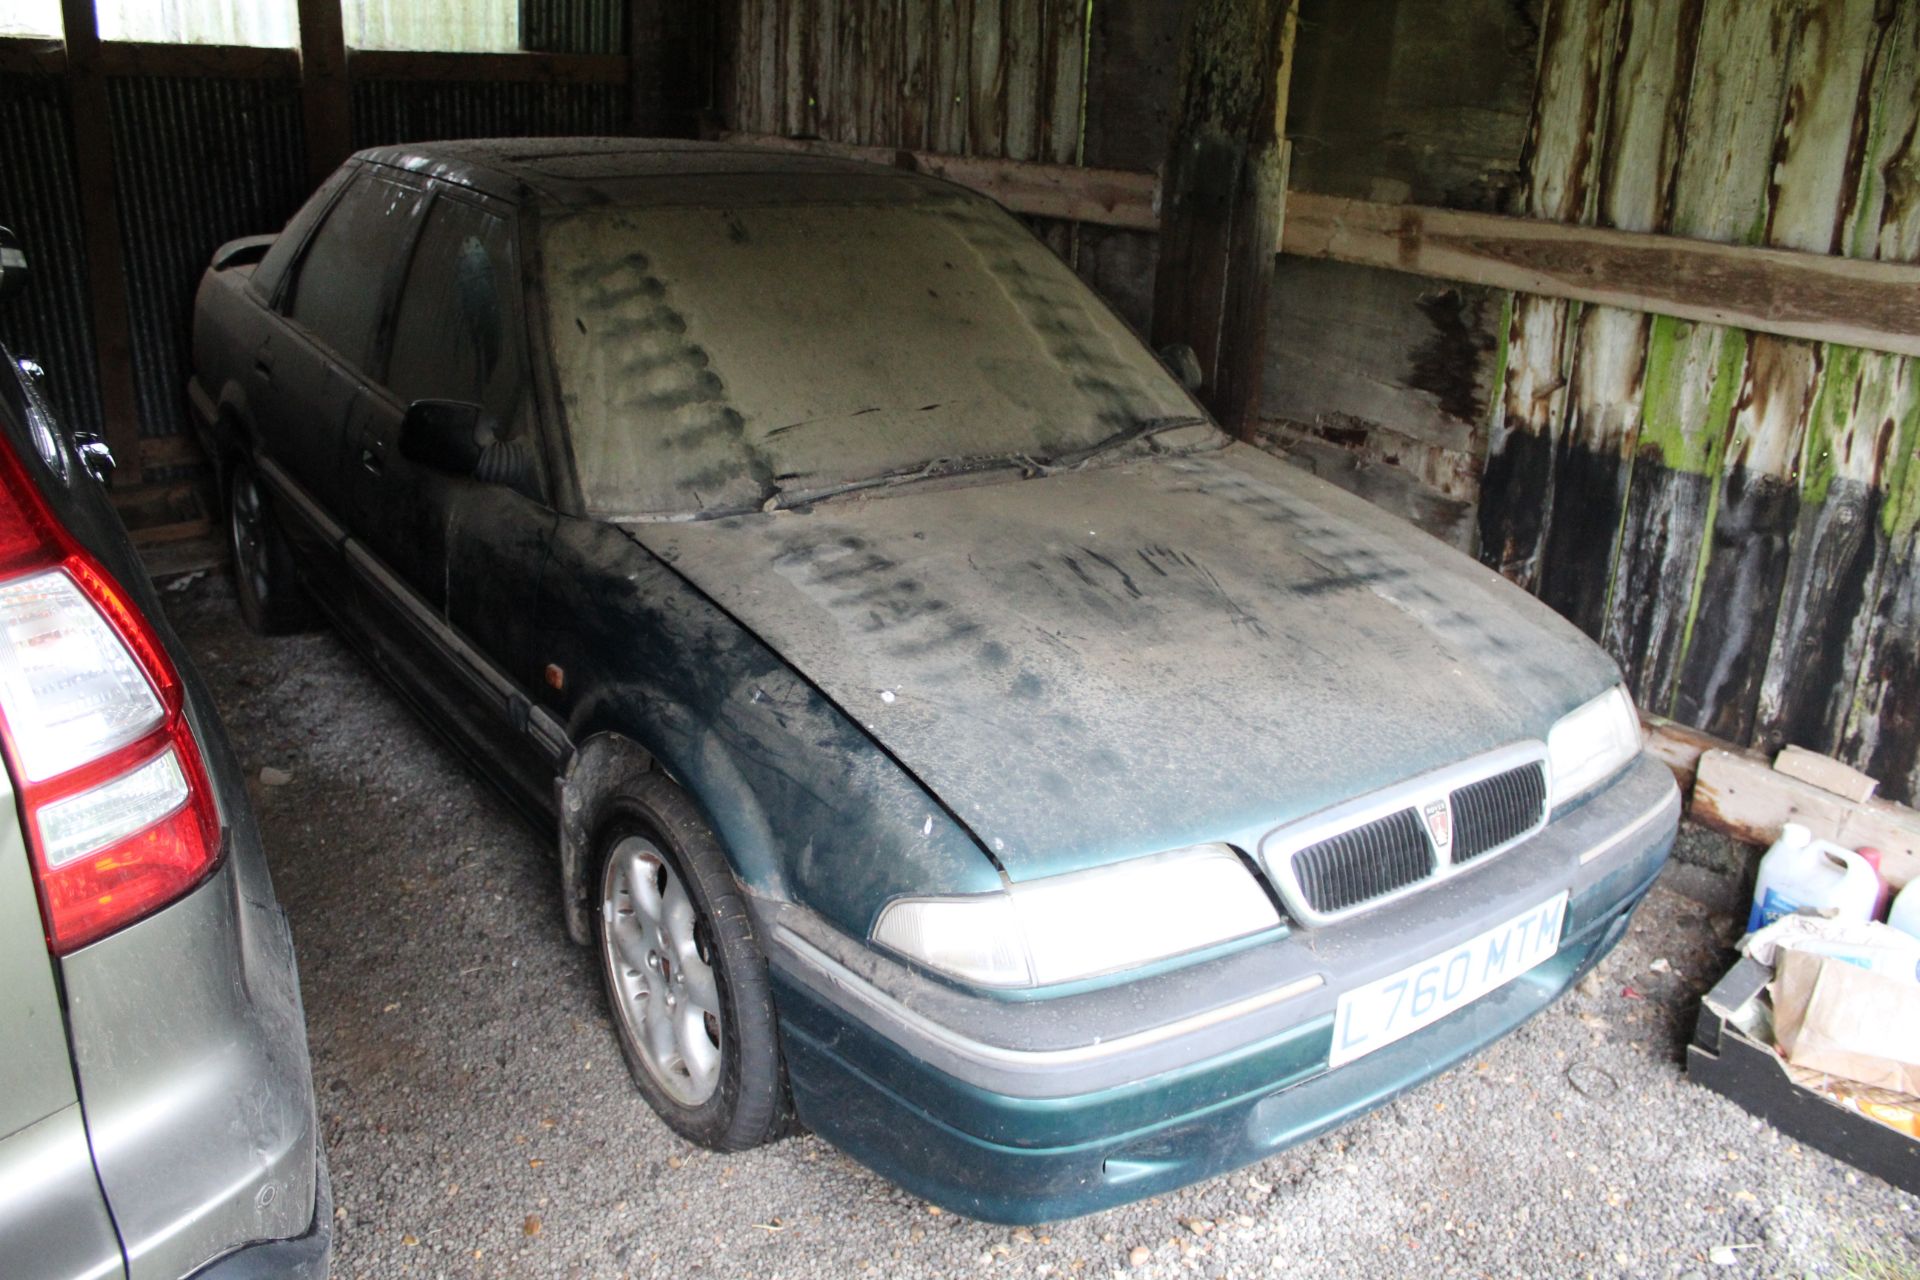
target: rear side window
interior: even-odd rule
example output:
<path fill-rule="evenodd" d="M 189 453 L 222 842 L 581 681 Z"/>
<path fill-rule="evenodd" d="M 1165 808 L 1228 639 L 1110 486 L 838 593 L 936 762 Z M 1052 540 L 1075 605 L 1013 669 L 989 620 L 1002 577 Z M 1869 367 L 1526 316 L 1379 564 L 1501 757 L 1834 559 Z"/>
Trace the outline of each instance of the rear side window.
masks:
<path fill-rule="evenodd" d="M 499 434 L 512 435 L 522 412 L 525 383 L 518 282 L 509 223 L 473 204 L 443 196 L 435 201 L 412 258 L 396 315 L 385 383 L 403 404 L 422 399 L 447 399 L 479 403 Z"/>
<path fill-rule="evenodd" d="M 363 365 L 369 353 L 381 313 L 389 267 L 405 243 L 424 198 L 419 190 L 363 173 L 343 195 L 313 238 L 298 267 L 288 314 L 350 364 Z"/>
<path fill-rule="evenodd" d="M 355 169 L 344 167 L 335 171 L 292 217 L 253 273 L 250 279 L 251 286 L 266 301 L 271 304 L 296 252 L 339 191 L 354 175 Z"/>

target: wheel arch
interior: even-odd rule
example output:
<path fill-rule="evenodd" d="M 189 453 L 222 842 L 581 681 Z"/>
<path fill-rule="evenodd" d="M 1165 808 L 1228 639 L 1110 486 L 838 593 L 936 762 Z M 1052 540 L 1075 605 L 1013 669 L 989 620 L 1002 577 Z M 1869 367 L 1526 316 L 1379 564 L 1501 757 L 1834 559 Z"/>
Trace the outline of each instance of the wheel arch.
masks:
<path fill-rule="evenodd" d="M 750 787 L 723 750 L 694 748 L 685 759 L 671 749 L 654 750 L 618 729 L 600 728 L 579 742 L 555 785 L 563 914 L 569 936 L 582 945 L 592 942 L 594 838 L 608 815 L 608 805 L 634 780 L 652 773 L 662 774 L 689 798 L 719 843 L 745 896 L 786 896 L 785 878 L 779 869 L 770 822 Z"/>

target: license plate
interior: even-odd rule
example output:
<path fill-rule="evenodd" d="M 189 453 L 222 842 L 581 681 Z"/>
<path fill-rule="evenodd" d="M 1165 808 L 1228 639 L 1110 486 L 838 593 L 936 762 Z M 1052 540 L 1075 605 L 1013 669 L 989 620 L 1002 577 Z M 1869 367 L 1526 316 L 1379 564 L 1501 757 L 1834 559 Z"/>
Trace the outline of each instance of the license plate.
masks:
<path fill-rule="evenodd" d="M 1337 1006 L 1329 1068 L 1351 1061 L 1427 1026 L 1524 974 L 1557 952 L 1569 894 L 1565 892 L 1453 948 L 1340 996 Z"/>

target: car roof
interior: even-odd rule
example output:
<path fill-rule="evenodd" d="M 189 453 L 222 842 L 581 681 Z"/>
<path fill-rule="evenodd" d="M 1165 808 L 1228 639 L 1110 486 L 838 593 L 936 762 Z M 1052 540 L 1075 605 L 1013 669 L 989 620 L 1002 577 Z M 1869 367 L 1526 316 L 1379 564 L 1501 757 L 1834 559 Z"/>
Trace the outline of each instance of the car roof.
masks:
<path fill-rule="evenodd" d="M 486 138 L 369 148 L 356 154 L 360 161 L 408 170 L 517 203 L 569 207 L 685 199 L 689 185 L 719 185 L 733 195 L 747 193 L 767 199 L 806 199 L 810 193 L 855 185 L 870 194 L 886 193 L 909 199 L 912 193 L 955 189 L 941 180 L 857 160 L 716 142 L 614 137 Z"/>

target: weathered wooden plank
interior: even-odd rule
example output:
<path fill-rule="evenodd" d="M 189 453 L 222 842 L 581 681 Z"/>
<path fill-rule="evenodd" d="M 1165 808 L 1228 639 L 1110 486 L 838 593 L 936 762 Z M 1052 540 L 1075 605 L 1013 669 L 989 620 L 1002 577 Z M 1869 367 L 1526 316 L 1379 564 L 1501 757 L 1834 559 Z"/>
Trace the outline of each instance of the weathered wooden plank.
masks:
<path fill-rule="evenodd" d="M 874 0 L 870 18 L 869 59 L 869 76 L 874 85 L 870 117 L 870 136 L 879 143 L 896 146 L 905 145 L 901 129 L 899 13 L 904 4 L 914 3 L 918 0 Z"/>
<path fill-rule="evenodd" d="M 839 99 L 839 0 L 814 0 L 814 35 L 812 39 L 812 91 L 814 128 L 812 132 L 821 138 L 839 138 L 845 110 Z"/>
<path fill-rule="evenodd" d="M 1847 731 L 1864 649 L 1875 626 L 1876 591 L 1891 548 L 1881 515 L 1902 434 L 1898 425 L 1920 411 L 1920 390 L 1911 360 L 1835 346 L 1825 348 L 1825 367 L 1799 465 L 1799 505 L 1793 548 L 1759 698 L 1755 744 L 1773 750 L 1791 743 L 1823 750 L 1838 746 Z"/>
<path fill-rule="evenodd" d="M 1755 334 L 1750 341 L 1744 384 L 1735 407 L 1712 517 L 1713 521 L 1673 705 L 1675 716 L 1735 741 L 1750 740 L 1788 568 L 1799 505 L 1796 474 L 1821 375 L 1823 348 L 1770 334 Z M 1831 254 L 1841 235 L 1841 210 L 1850 189 L 1849 158 L 1876 0 L 1835 0 L 1792 12 L 1786 94 L 1777 136 L 1763 239 L 1771 246 Z"/>
<path fill-rule="evenodd" d="M 886 147 L 787 139 L 772 135 L 726 132 L 722 138 L 741 144 L 830 155 L 911 169 L 942 177 L 991 196 L 1017 213 L 1055 219 L 1098 222 L 1112 226 L 1151 232 L 1159 226 L 1154 210 L 1157 179 L 1148 173 L 909 151 Z"/>
<path fill-rule="evenodd" d="M 625 84 L 628 78 L 628 60 L 625 55 L 528 52 L 506 53 L 397 50 L 350 50 L 346 56 L 348 72 L 352 79 L 466 83 Z M 194 46 L 170 46 L 189 50 Z M 255 50 L 261 54 L 280 51 Z"/>
<path fill-rule="evenodd" d="M 1003 42 L 1005 27 L 1004 8 L 1008 0 L 973 0 L 968 55 L 968 97 L 966 150 L 969 154 L 1000 157 L 1006 155 L 1007 114 L 1006 92 L 1006 71 Z"/>
<path fill-rule="evenodd" d="M 1719 243 L 1701 239 L 1568 226 L 1530 219 L 1342 199 L 1292 191 L 1282 252 L 1408 271 L 1422 275 L 1665 315 L 1679 319 L 1920 356 L 1920 267 Z"/>
<path fill-rule="evenodd" d="M 1042 120 L 1045 115 L 1041 101 L 1046 9 L 1045 0 L 1003 0 L 1005 89 L 1005 129 L 1003 152 L 1009 158 L 1027 160 L 1042 158 L 1039 151 Z"/>
<path fill-rule="evenodd" d="M 1790 565 L 1759 700 L 1756 739 L 1770 750 L 1791 743 L 1833 750 L 1846 735 L 1866 644 L 1874 626 L 1877 590 L 1890 548 L 1881 515 L 1899 441 L 1882 437 L 1910 417 L 1919 394 L 1910 360 L 1829 345 L 1799 468 L 1800 506 Z M 1851 257 L 1909 259 L 1920 255 L 1920 193 L 1899 177 L 1915 155 L 1914 130 L 1920 104 L 1920 6 L 1899 5 L 1876 15 L 1848 161 L 1856 176 L 1841 218 L 1839 250 Z"/>
<path fill-rule="evenodd" d="M 1684 800 L 1690 800 L 1700 759 L 1709 750 L 1738 750 L 1722 740 L 1661 716 L 1643 713 L 1642 720 L 1646 735 L 1646 750 L 1667 765 L 1674 774 Z"/>
<path fill-rule="evenodd" d="M 1622 662 L 1639 702 L 1655 712 L 1670 713 L 1699 601 L 1734 408 L 1745 379 L 1748 334 L 1721 326 L 1671 323 L 1662 317 L 1650 327 L 1645 395 L 1615 579 L 1602 639 Z M 1787 92 L 1791 28 L 1785 13 L 1795 0 L 1706 0 L 1673 193 L 1673 229 L 1678 235 L 1751 244 L 1761 236 L 1769 196 L 1772 152 Z"/>
<path fill-rule="evenodd" d="M 1865 645 L 1841 754 L 1881 780 L 1883 792 L 1892 799 L 1910 800 L 1920 795 L 1920 655 L 1920 403 L 1914 403 L 1903 418 L 1883 429 L 1885 490 L 1878 529 L 1890 548 L 1877 585 L 1873 624 Z"/>
<path fill-rule="evenodd" d="M 938 6 L 938 21 L 932 58 L 934 92 L 930 120 L 930 145 L 942 153 L 957 155 L 967 152 L 969 113 L 968 99 L 974 0 L 951 0 Z"/>
<path fill-rule="evenodd" d="M 1042 160 L 1063 164 L 1080 163 L 1087 46 L 1087 5 L 1080 0 L 1044 0 L 1041 51 L 1043 81 L 1037 105 L 1040 115 L 1035 155 Z"/>
<path fill-rule="evenodd" d="M 1570 307 L 1559 298 L 1532 295 L 1515 297 L 1506 341 L 1505 384 L 1493 410 L 1480 511 L 1481 560 L 1524 587 L 1537 588 L 1554 505 L 1554 458 L 1564 424 L 1571 349 Z M 1620 0 L 1553 0 L 1542 33 L 1537 92 L 1522 159 L 1525 212 L 1532 218 L 1562 222 L 1591 222 L 1596 189 L 1597 147 L 1605 125 L 1608 66 L 1621 15 Z"/>
<path fill-rule="evenodd" d="M 1226 429 L 1245 435 L 1257 424 L 1274 247 L 1280 242 L 1286 181 L 1283 123 L 1297 13 L 1297 0 L 1198 0 L 1189 9 L 1181 56 L 1182 79 L 1172 143 L 1167 157 L 1152 333 L 1156 347 L 1183 342 L 1196 352 L 1203 375 L 1199 395 Z"/>
<path fill-rule="evenodd" d="M 1553 463 L 1553 512 L 1536 587 L 1543 600 L 1597 639 L 1603 628 L 1639 430 L 1649 316 L 1604 305 L 1583 308 L 1574 331 L 1566 402 L 1567 420 Z M 1664 229 L 1678 145 L 1679 100 L 1690 78 L 1701 0 L 1627 0 L 1620 17 L 1601 157 L 1596 217 L 1600 225 L 1626 231 L 1652 232 Z"/>
<path fill-rule="evenodd" d="M 89 297 L 105 436 L 116 456 L 131 460 L 138 457 L 139 427 L 132 371 L 131 328 L 106 80 L 99 64 L 101 50 L 92 0 L 62 0 L 66 39 L 66 78 L 89 289 Z M 130 467 L 115 476 L 116 488 L 139 480 L 138 469 Z"/>
<path fill-rule="evenodd" d="M 32 37 L 0 37 L 0 75 L 57 76 L 64 72 L 67 65 L 66 51 L 61 41 Z"/>
<path fill-rule="evenodd" d="M 1690 812 L 1694 821 L 1750 843 L 1766 845 L 1777 839 L 1785 822 L 1797 822 L 1810 828 L 1816 836 L 1850 848 L 1873 847 L 1882 851 L 1882 874 L 1896 890 L 1920 876 L 1920 813 L 1888 800 L 1851 801 L 1815 785 L 1776 771 L 1762 756 L 1711 749 L 1700 756 Z"/>
<path fill-rule="evenodd" d="M 781 131 L 791 136 L 807 136 L 815 131 L 811 104 L 810 63 L 813 8 L 817 0 L 782 0 L 780 48 L 781 83 Z"/>
<path fill-rule="evenodd" d="M 928 36 L 938 28 L 928 6 L 908 0 L 901 8 L 899 27 L 900 45 L 899 62 L 900 72 L 899 145 L 914 149 L 925 149 L 929 144 L 928 130 L 930 116 Z"/>
<path fill-rule="evenodd" d="M 118 76 L 159 76 L 187 78 L 294 80 L 299 76 L 300 55 L 296 50 L 240 46 L 110 41 L 100 43 L 99 68 L 103 74 Z"/>
<path fill-rule="evenodd" d="M 1877 780 L 1864 773 L 1832 757 L 1789 745 L 1776 755 L 1773 766 L 1776 771 L 1809 783 L 1854 802 L 1863 802 L 1872 798 L 1877 788 Z"/>

